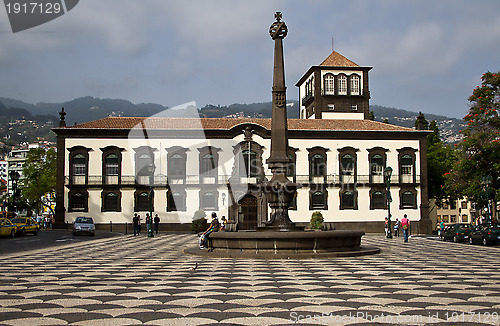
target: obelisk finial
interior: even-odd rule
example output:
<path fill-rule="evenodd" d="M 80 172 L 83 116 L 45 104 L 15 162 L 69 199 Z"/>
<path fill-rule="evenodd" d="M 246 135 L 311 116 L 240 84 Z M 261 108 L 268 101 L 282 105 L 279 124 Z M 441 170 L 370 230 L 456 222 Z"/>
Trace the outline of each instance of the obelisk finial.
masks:
<path fill-rule="evenodd" d="M 63 109 L 59 112 L 60 118 L 59 127 L 64 127 L 62 128 L 66 127 L 65 117 L 66 113 L 64 110 L 64 108 L 61 108 Z"/>
<path fill-rule="evenodd" d="M 282 16 L 281 12 L 276 12 L 275 16 L 276 20 L 277 21 L 273 23 L 270 28 L 270 34 L 272 39 L 274 40 L 278 39 L 282 39 L 286 37 L 288 31 L 287 27 L 285 23 L 281 21 L 282 17 Z"/>
<path fill-rule="evenodd" d="M 275 13 L 275 17 L 278 23 L 279 21 L 280 23 L 280 21 L 282 17 L 282 16 L 281 12 L 277 12 Z"/>

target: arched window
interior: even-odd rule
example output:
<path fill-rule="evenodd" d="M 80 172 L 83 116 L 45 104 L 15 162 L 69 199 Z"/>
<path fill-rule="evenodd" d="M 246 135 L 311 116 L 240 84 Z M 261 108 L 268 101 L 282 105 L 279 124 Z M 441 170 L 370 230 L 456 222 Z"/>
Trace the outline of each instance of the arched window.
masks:
<path fill-rule="evenodd" d="M 72 184 L 86 184 L 87 168 L 87 158 L 84 154 L 81 153 L 75 154 L 72 159 L 72 165 L 71 169 L 72 173 Z"/>
<path fill-rule="evenodd" d="M 150 210 L 154 210 L 152 203 L 152 193 L 150 197 L 150 192 L 146 191 L 138 191 L 137 193 L 136 191 L 135 202 L 135 211 L 144 211 L 149 212 Z"/>
<path fill-rule="evenodd" d="M 327 95 L 333 95 L 335 91 L 335 79 L 333 74 L 329 73 L 324 75 L 324 94 Z"/>
<path fill-rule="evenodd" d="M 339 89 L 338 91 L 339 95 L 347 95 L 347 78 L 345 75 L 341 75 L 338 77 L 339 85 Z"/>
<path fill-rule="evenodd" d="M 200 192 L 200 208 L 206 210 L 217 210 L 217 193 L 212 191 L 208 191 L 204 192 Z"/>
<path fill-rule="evenodd" d="M 214 184 L 218 183 L 218 162 L 219 156 L 218 152 L 222 149 L 211 146 L 206 146 L 198 149 L 199 153 L 199 169 L 200 183 L 207 184 Z"/>
<path fill-rule="evenodd" d="M 354 175 L 355 165 L 355 161 L 354 157 L 350 154 L 346 154 L 341 157 L 341 174 L 344 175 Z"/>
<path fill-rule="evenodd" d="M 120 198 L 119 192 L 111 191 L 109 192 L 105 192 L 103 193 L 102 204 L 102 211 L 121 211 Z"/>
<path fill-rule="evenodd" d="M 184 176 L 185 174 L 185 162 L 184 155 L 183 155 L 179 153 L 176 153 L 169 156 L 169 160 L 168 165 L 169 166 L 168 173 L 169 176 Z"/>
<path fill-rule="evenodd" d="M 145 176 L 144 175 L 148 176 L 149 172 L 147 168 L 153 161 L 152 156 L 148 153 L 143 153 L 139 155 L 138 154 L 136 165 L 137 163 L 137 174 Z"/>
<path fill-rule="evenodd" d="M 258 175 L 258 168 L 257 153 L 253 151 L 246 150 L 242 152 L 242 156 L 243 164 L 240 164 L 240 168 L 242 168 L 241 172 L 240 170 L 240 175 L 244 176 L 253 177 L 257 177 Z"/>
<path fill-rule="evenodd" d="M 380 154 L 376 154 L 371 157 L 370 168 L 370 179 L 372 183 L 382 183 L 384 182 L 383 178 L 384 162 L 384 157 Z"/>
<path fill-rule="evenodd" d="M 317 192 L 312 193 L 311 198 L 311 205 L 313 209 L 322 209 L 325 207 L 326 201 L 326 197 L 324 193 L 320 191 L 315 191 Z"/>
<path fill-rule="evenodd" d="M 386 196 L 385 192 L 380 191 L 376 191 L 372 193 L 371 198 L 371 209 L 383 209 L 387 208 L 386 205 Z"/>
<path fill-rule="evenodd" d="M 351 191 L 345 191 L 341 193 L 341 205 L 340 209 L 357 209 L 356 201 L 356 197 L 355 192 Z"/>
<path fill-rule="evenodd" d="M 408 154 L 404 154 L 401 158 L 400 164 L 401 168 L 401 182 L 406 183 L 412 183 L 413 181 L 414 168 L 414 164 L 412 156 Z"/>
<path fill-rule="evenodd" d="M 134 153 L 135 165 L 135 169 L 136 183 L 143 185 L 150 185 L 150 186 L 154 184 L 154 173 L 156 169 L 155 162 L 155 156 L 154 152 L 158 150 L 149 146 L 141 146 L 137 148 L 134 148 L 135 154 Z"/>
<path fill-rule="evenodd" d="M 360 95 L 360 76 L 355 74 L 350 77 L 351 83 L 351 87 L 350 91 L 351 95 Z"/>
<path fill-rule="evenodd" d="M 416 207 L 416 194 L 412 191 L 404 191 L 401 196 L 401 208 L 406 209 L 404 208 L 415 209 Z"/>
<path fill-rule="evenodd" d="M 311 176 L 316 177 L 321 177 L 325 176 L 325 159 L 323 155 L 319 154 L 314 154 L 311 158 Z"/>
<path fill-rule="evenodd" d="M 104 165 L 105 183 L 108 184 L 118 184 L 119 175 L 120 167 L 119 169 L 120 160 L 119 156 L 117 154 L 111 153 L 113 154 L 108 154 L 104 159 Z"/>
<path fill-rule="evenodd" d="M 88 211 L 88 193 L 85 191 L 75 191 L 77 192 L 70 191 L 68 198 L 69 200 L 69 204 L 68 211 L 71 212 L 84 212 Z"/>
<path fill-rule="evenodd" d="M 210 153 L 209 153 L 207 154 L 206 154 L 201 157 L 200 166 L 200 174 L 205 176 L 209 176 L 216 175 L 216 164 L 214 155 Z"/>
<path fill-rule="evenodd" d="M 167 193 L 167 211 L 185 211 L 186 209 L 186 195 L 185 191 L 175 191 L 169 190 Z"/>

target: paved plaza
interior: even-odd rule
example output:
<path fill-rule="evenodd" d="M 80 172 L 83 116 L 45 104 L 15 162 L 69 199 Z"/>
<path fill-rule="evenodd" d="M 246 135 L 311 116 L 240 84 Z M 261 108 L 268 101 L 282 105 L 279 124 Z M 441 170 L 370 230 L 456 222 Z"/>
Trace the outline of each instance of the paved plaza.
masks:
<path fill-rule="evenodd" d="M 353 258 L 336 258 L 317 260 L 241 260 L 222 258 L 208 258 L 184 254 L 183 249 L 196 245 L 196 235 L 164 233 L 154 238 L 126 235 L 27 252 L 1 255 L 0 304 L 0 325 L 198 325 L 216 324 L 237 325 L 323 324 L 328 325 L 440 325 L 500 325 L 500 246 L 486 247 L 452 243 L 426 238 L 412 238 L 409 243 L 403 243 L 402 238 L 388 240 L 380 236 L 367 235 L 363 239 L 363 245 L 378 246 L 383 250 L 380 254 Z"/>

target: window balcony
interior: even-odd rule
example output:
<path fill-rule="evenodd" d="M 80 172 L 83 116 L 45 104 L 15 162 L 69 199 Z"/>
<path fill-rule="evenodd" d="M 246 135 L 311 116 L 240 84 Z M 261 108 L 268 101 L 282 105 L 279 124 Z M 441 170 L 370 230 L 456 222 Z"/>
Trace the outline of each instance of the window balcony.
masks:
<path fill-rule="evenodd" d="M 250 184 L 259 184 L 271 179 L 273 175 L 266 175 L 262 177 L 251 177 L 235 175 L 221 175 L 213 176 L 195 175 L 177 176 L 155 175 L 151 186 L 160 187 L 170 185 L 217 185 L 224 186 L 229 183 Z M 302 186 L 307 186 L 311 184 L 324 184 L 331 187 L 343 184 L 356 184 L 358 187 L 384 184 L 383 180 L 374 175 L 344 175 L 330 174 L 325 176 L 320 176 L 300 175 L 288 176 L 288 179 Z M 113 185 L 118 186 L 136 186 L 138 185 L 149 186 L 149 177 L 145 176 L 124 175 L 120 177 L 116 176 L 111 181 L 118 181 L 109 183 L 109 177 L 92 175 L 87 177 L 86 184 L 84 178 L 79 178 L 77 183 L 75 179 L 70 183 L 70 177 L 65 177 L 65 185 L 70 187 L 75 186 L 98 187 L 109 186 Z M 420 175 L 413 176 L 407 178 L 397 175 L 392 175 L 391 180 L 391 184 L 395 185 L 402 184 L 420 184 Z"/>
<path fill-rule="evenodd" d="M 314 98 L 314 97 L 313 93 L 308 93 L 310 94 L 307 94 L 303 97 L 301 102 L 303 106 L 307 105 L 307 103 L 310 103 L 308 102 Z"/>

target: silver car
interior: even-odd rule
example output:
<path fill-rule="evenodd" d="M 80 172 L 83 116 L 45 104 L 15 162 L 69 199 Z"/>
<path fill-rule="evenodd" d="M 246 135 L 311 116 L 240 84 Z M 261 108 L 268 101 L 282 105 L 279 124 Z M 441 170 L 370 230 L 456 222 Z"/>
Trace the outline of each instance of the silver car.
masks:
<path fill-rule="evenodd" d="M 73 225 L 73 235 L 78 235 L 76 234 L 84 233 L 89 234 L 93 236 L 95 235 L 95 225 L 93 219 L 90 217 L 77 217 Z"/>

